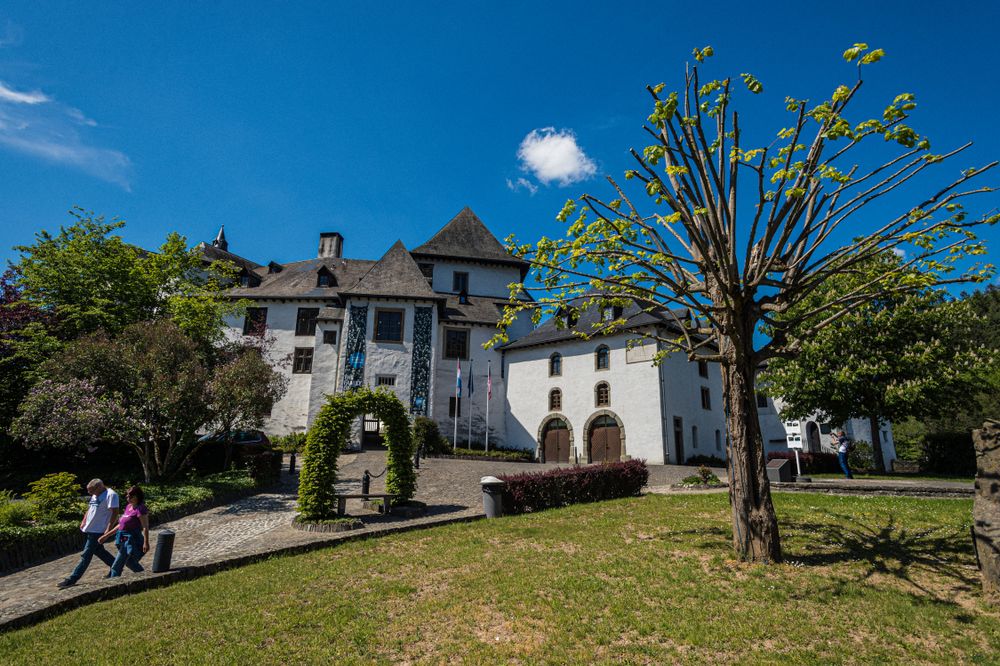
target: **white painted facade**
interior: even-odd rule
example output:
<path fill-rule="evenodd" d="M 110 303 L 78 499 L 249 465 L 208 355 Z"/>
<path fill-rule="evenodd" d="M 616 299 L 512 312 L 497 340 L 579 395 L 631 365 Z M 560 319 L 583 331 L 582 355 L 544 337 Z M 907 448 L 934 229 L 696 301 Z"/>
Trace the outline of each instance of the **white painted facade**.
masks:
<path fill-rule="evenodd" d="M 554 418 L 561 419 L 569 425 L 571 444 L 571 461 L 586 463 L 592 460 L 589 448 L 591 427 L 597 416 L 610 416 L 618 423 L 622 436 L 621 455 L 623 459 L 638 458 L 654 464 L 674 463 L 697 455 L 726 457 L 725 420 L 722 406 L 721 375 L 716 365 L 708 364 L 707 377 L 700 376 L 698 363 L 689 362 L 681 354 L 670 354 L 659 366 L 653 365 L 654 343 L 628 346 L 637 334 L 624 332 L 587 340 L 568 340 L 507 351 L 508 396 L 507 429 L 509 445 L 516 448 L 540 450 L 547 425 Z M 603 344 L 609 348 L 609 368 L 597 370 L 595 352 Z M 610 396 L 609 405 L 597 405 L 596 387 L 599 382 L 608 382 Z M 561 391 L 561 410 L 549 410 L 549 395 L 553 388 Z M 562 356 L 561 375 L 550 375 L 550 359 L 555 352 Z M 702 406 L 702 387 L 708 390 L 710 408 Z"/>

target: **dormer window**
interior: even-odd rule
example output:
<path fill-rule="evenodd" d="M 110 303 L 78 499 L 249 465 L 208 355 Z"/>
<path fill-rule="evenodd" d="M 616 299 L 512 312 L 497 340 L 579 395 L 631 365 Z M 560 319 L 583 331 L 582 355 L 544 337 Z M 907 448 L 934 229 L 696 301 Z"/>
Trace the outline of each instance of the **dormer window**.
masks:
<path fill-rule="evenodd" d="M 260 279 L 255 275 L 244 269 L 239 276 L 239 283 L 241 287 L 248 288 L 257 287 L 260 283 Z"/>
<path fill-rule="evenodd" d="M 268 265 L 268 274 L 275 274 L 280 272 L 283 270 L 283 266 L 277 262 L 271 261 Z"/>
<path fill-rule="evenodd" d="M 469 276 L 468 272 L 461 272 L 457 271 L 453 273 L 453 291 L 458 294 L 464 294 L 467 296 L 469 289 Z"/>
<path fill-rule="evenodd" d="M 337 286 L 336 280 L 333 274 L 327 268 L 323 267 L 317 272 L 317 287 L 322 288 L 328 288 Z"/>

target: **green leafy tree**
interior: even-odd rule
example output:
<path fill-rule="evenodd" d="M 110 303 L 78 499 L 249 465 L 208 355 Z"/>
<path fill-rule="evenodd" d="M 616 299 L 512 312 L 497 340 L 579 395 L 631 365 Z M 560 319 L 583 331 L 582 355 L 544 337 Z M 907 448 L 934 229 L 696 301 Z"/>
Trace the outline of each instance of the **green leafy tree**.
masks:
<path fill-rule="evenodd" d="M 43 365 L 42 370 L 49 378 L 32 388 L 13 427 L 14 435 L 32 447 L 53 447 L 78 450 L 98 441 L 130 447 L 140 459 L 147 481 L 174 477 L 185 468 L 202 444 L 198 434 L 215 426 L 256 425 L 284 389 L 284 382 L 255 348 L 233 354 L 221 363 L 214 363 L 180 327 L 167 319 L 129 325 L 114 337 L 101 331 L 72 342 Z"/>
<path fill-rule="evenodd" d="M 544 293 L 531 304 L 515 300 L 522 286 L 515 285 L 503 323 L 508 326 L 521 311 L 533 308 L 536 322 L 545 313 L 579 314 L 579 310 L 633 301 L 674 321 L 646 334 L 661 346 L 659 357 L 674 351 L 721 364 L 729 438 L 728 445 L 734 549 L 745 559 L 770 563 L 781 558 L 780 538 L 767 476 L 755 394 L 757 368 L 773 359 L 795 354 L 816 332 L 889 291 L 892 275 L 881 276 L 815 311 L 780 317 L 810 297 L 827 279 L 902 245 L 910 252 L 903 268 L 915 277 L 903 290 L 919 291 L 936 284 L 988 279 L 992 267 L 971 264 L 966 258 L 986 251 L 973 232 L 977 225 L 996 222 L 1000 215 L 968 216 L 961 206 L 966 198 L 992 189 L 973 181 L 996 165 L 965 169 L 929 194 L 914 193 L 909 185 L 925 186 L 932 171 L 951 164 L 971 143 L 940 155 L 930 152 L 930 142 L 907 123 L 917 101 L 905 92 L 874 112 L 858 111 L 863 72 L 886 54 L 859 43 L 844 53 L 856 80 L 835 87 L 829 98 L 816 102 L 788 97 L 782 103 L 790 119 L 776 134 L 756 144 L 746 138 L 733 105 L 737 87 L 754 96 L 764 92 L 763 83 L 746 71 L 737 77 L 705 80 L 700 68 L 713 49 L 696 49 L 681 90 L 668 91 L 664 84 L 648 87 L 654 106 L 645 126 L 647 146 L 631 152 L 637 167 L 625 173 L 626 184 L 609 178 L 613 193 L 607 201 L 589 194 L 568 202 L 556 219 L 568 224 L 565 236 L 522 245 L 511 239 L 511 249 L 532 262 L 532 276 Z M 613 319 L 580 334 L 586 336 L 617 330 L 627 323 Z M 773 330 L 770 339 L 754 338 L 762 324 Z M 883 207 L 878 213 L 868 213 L 874 200 Z"/>
<path fill-rule="evenodd" d="M 823 315 L 823 304 L 836 301 L 883 275 L 892 276 L 883 283 L 892 287 L 886 294 L 847 313 L 806 337 L 794 330 L 789 334 L 801 340 L 796 356 L 772 359 L 759 385 L 770 394 L 783 397 L 783 417 L 801 419 L 817 412 L 832 423 L 841 423 L 851 418 L 866 418 L 871 424 L 874 469 L 885 472 L 880 430 L 881 421 L 901 422 L 909 417 L 926 418 L 951 413 L 982 386 L 984 369 L 994 367 L 996 355 L 976 342 L 977 332 L 983 323 L 966 301 L 951 300 L 943 290 L 928 288 L 912 291 L 908 286 L 912 281 L 921 282 L 920 276 L 901 269 L 906 260 L 888 251 L 829 278 L 808 296 L 777 318 L 793 318 L 799 327 L 812 328 Z M 810 318 L 800 315 L 815 312 Z"/>

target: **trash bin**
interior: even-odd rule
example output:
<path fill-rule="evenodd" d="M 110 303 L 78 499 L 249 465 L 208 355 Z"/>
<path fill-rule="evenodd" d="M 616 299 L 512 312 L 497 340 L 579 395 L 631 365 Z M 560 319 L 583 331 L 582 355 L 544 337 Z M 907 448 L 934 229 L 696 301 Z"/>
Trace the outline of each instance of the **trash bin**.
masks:
<path fill-rule="evenodd" d="M 502 499 L 505 482 L 493 476 L 487 476 L 481 478 L 480 482 L 482 487 L 484 512 L 487 518 L 497 518 L 503 515 Z"/>
<path fill-rule="evenodd" d="M 158 534 L 157 542 L 153 558 L 152 569 L 153 573 L 168 571 L 170 567 L 175 536 L 175 532 L 169 529 L 163 529 Z"/>

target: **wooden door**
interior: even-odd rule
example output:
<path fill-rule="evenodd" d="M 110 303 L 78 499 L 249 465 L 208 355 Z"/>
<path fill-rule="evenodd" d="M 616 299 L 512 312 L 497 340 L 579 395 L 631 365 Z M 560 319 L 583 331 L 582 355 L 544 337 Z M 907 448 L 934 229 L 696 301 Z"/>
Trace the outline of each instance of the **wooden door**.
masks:
<path fill-rule="evenodd" d="M 560 462 L 565 463 L 569 462 L 569 431 L 565 429 L 550 428 L 546 432 L 544 443 L 544 458 L 545 462 L 550 463 Z"/>
<path fill-rule="evenodd" d="M 592 463 L 609 462 L 618 462 L 621 457 L 620 429 L 615 425 L 598 425 L 592 428 L 590 436 L 590 457 Z"/>

